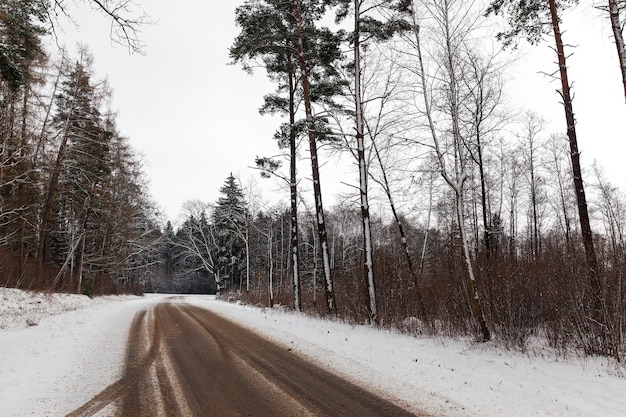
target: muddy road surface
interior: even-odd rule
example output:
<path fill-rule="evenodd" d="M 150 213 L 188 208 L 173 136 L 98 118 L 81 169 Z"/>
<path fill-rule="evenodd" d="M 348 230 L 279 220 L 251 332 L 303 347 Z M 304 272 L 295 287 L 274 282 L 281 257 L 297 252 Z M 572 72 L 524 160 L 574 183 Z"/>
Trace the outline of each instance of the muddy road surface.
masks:
<path fill-rule="evenodd" d="M 260 417 L 351 416 L 401 417 L 415 415 L 303 359 L 284 347 L 279 346 L 209 311 L 175 299 L 169 299 L 139 312 L 132 323 L 127 349 L 126 368 L 123 377 L 68 416 L 73 417 L 111 415 L 127 417 L 178 416 L 219 417 L 256 416 Z"/>

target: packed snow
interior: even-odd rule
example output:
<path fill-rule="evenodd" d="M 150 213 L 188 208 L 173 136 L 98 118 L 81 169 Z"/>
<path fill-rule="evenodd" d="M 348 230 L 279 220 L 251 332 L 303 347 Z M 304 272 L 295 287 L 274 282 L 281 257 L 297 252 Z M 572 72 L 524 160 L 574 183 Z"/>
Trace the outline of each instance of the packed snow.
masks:
<path fill-rule="evenodd" d="M 603 358 L 559 358 L 553 354 L 531 356 L 502 350 L 490 344 L 475 344 L 467 341 L 439 338 L 419 338 L 373 328 L 314 318 L 279 309 L 266 309 L 223 302 L 209 296 L 186 296 L 184 300 L 211 310 L 284 345 L 293 351 L 409 409 L 426 411 L 435 416 L 626 416 L 626 378 L 620 376 L 622 369 Z M 128 330 L 136 312 L 163 299 L 164 295 L 109 297 L 91 299 L 81 296 L 38 294 L 0 287 L 0 416 L 63 416 L 86 402 L 122 375 Z"/>

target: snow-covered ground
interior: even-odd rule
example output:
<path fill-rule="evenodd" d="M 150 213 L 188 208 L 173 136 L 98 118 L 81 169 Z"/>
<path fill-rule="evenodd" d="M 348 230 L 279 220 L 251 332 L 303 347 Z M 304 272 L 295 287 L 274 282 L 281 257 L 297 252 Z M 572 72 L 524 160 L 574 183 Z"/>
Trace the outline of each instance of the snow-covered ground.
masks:
<path fill-rule="evenodd" d="M 121 376 L 125 355 L 127 333 L 135 313 L 158 298 L 122 297 L 104 297 L 91 300 L 85 296 L 28 293 L 12 289 L 0 288 L 0 322 L 5 330 L 0 330 L 0 417 L 47 416 L 64 416 L 90 399 Z M 39 324 L 35 326 L 29 326 L 26 321 Z"/>
<path fill-rule="evenodd" d="M 603 359 L 584 359 L 556 360 L 552 357 L 530 357 L 497 349 L 489 345 L 477 345 L 457 340 L 416 338 L 370 328 L 317 319 L 278 310 L 261 309 L 225 303 L 208 296 L 187 296 L 188 301 L 223 315 L 272 339 L 334 371 L 406 406 L 445 416 L 626 416 L 626 379 L 617 375 L 620 371 Z M 128 297 L 109 297 L 92 300 L 79 296 L 45 296 L 0 288 L 0 367 L 0 416 L 62 416 L 81 405 L 121 376 L 128 329 L 135 313 L 151 303 L 158 302 L 164 296 Z"/>

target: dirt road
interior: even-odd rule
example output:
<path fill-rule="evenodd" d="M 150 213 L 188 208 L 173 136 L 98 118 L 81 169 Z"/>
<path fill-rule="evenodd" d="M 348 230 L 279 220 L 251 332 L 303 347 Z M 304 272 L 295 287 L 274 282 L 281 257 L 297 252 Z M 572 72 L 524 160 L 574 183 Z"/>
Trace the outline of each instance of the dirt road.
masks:
<path fill-rule="evenodd" d="M 174 299 L 169 299 L 138 313 L 131 327 L 124 376 L 81 407 L 67 416 L 72 417 L 101 415 L 101 410 L 115 408 L 114 415 L 123 417 L 174 416 L 217 416 L 221 417 L 242 416 L 274 417 L 335 416 L 339 417 L 356 416 L 399 417 L 415 415 L 375 395 L 304 360 L 283 347 L 278 346 L 239 326 L 202 308 Z"/>

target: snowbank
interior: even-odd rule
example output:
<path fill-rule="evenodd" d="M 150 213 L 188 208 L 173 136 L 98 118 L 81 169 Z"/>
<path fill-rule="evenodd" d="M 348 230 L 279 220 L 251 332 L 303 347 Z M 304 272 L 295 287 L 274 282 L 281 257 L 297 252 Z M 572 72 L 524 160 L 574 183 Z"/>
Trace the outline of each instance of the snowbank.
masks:
<path fill-rule="evenodd" d="M 25 291 L 12 288 L 0 287 L 0 329 L 21 328 L 36 325 L 44 318 L 49 317 L 64 312 L 104 304 L 113 301 L 129 300 L 129 296 L 112 296 L 98 297 L 91 299 L 84 295 L 35 292 Z"/>
<path fill-rule="evenodd" d="M 317 319 L 278 310 L 262 309 L 195 298 L 193 302 L 229 318 L 278 342 L 357 382 L 412 408 L 428 411 L 435 415 L 458 416 L 526 417 L 533 416 L 626 416 L 626 379 L 615 375 L 615 368 L 602 358 L 573 359 L 567 362 L 501 351 L 486 344 L 474 344 L 458 340 L 417 338 L 382 330 Z"/>
<path fill-rule="evenodd" d="M 28 293 L 17 290 L 0 288 L 0 309 L 3 323 L 8 329 L 0 330 L 0 410 L 1 417 L 46 416 L 62 416 L 83 404 L 120 377 L 124 361 L 128 329 L 136 311 L 158 298 L 145 298 L 131 296 L 90 298 L 82 296 L 59 294 L 52 295 Z M 27 326 L 27 320 L 38 323 L 38 326 Z"/>
<path fill-rule="evenodd" d="M 257 332 L 318 363 L 411 409 L 428 411 L 437 416 L 527 417 L 532 416 L 626 416 L 626 379 L 616 375 L 616 371 L 605 359 L 591 358 L 560 361 L 505 352 L 486 344 L 477 345 L 457 340 L 417 338 L 371 328 L 317 319 L 276 309 L 262 309 L 222 302 L 208 296 L 186 296 L 186 300 L 220 314 Z M 92 300 L 78 296 L 28 294 L 15 290 L 0 289 L 0 309 L 5 327 L 0 333 L 0 416 L 62 416 L 86 402 L 121 376 L 129 326 L 136 312 L 154 302 L 158 302 L 163 296 L 133 297 L 109 297 Z M 37 322 L 38 326 L 27 326 L 28 318 Z"/>

